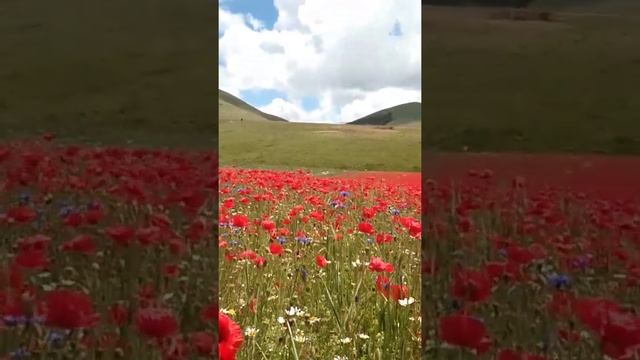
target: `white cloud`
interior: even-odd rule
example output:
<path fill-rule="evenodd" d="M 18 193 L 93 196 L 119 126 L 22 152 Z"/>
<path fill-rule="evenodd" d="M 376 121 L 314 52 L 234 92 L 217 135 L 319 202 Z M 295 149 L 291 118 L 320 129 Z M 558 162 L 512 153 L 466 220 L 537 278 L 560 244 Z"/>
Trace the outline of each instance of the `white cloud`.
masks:
<path fill-rule="evenodd" d="M 264 27 L 264 23 L 250 14 L 246 14 L 246 19 L 249 24 L 253 30 L 262 30 Z"/>
<path fill-rule="evenodd" d="M 224 60 L 220 66 L 220 88 L 236 95 L 242 90 L 257 89 L 275 89 L 286 93 L 288 100 L 276 99 L 260 110 L 296 121 L 325 122 L 347 122 L 389 106 L 420 100 L 421 88 L 421 24 L 420 20 L 421 4 L 413 0 L 305 0 L 273 0 L 279 14 L 273 29 L 266 29 L 262 23 L 243 14 L 234 14 L 220 8 L 219 12 L 221 37 L 219 43 L 220 55 Z M 307 95 L 319 99 L 319 108 L 312 111 L 303 110 L 301 99 Z M 402 29 L 402 36 L 389 36 L 395 26 Z"/>

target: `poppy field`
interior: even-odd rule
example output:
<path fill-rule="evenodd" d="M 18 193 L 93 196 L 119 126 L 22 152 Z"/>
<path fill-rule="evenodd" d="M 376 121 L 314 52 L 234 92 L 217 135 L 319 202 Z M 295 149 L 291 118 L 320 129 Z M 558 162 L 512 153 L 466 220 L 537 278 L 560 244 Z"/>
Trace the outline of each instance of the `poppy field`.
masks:
<path fill-rule="evenodd" d="M 228 342 L 230 354 L 238 359 L 412 359 L 420 357 L 420 287 L 421 192 L 419 184 L 399 184 L 386 181 L 380 177 L 318 177 L 303 171 L 276 171 L 222 168 L 219 177 L 220 312 L 226 317 L 220 327 L 220 339 L 233 339 Z"/>
<path fill-rule="evenodd" d="M 570 183 L 552 184 L 554 177 L 562 178 L 562 168 L 541 173 L 548 181 L 517 176 L 503 177 L 510 171 L 535 171 L 536 162 L 523 161 L 520 165 L 503 168 L 470 170 L 463 177 L 456 173 L 455 182 L 443 175 L 447 170 L 445 165 L 424 185 L 426 226 L 423 252 L 424 358 L 453 359 L 539 360 L 544 359 L 640 359 L 640 295 L 640 205 L 631 188 L 597 190 L 598 177 L 591 177 L 592 191 L 586 191 L 587 179 L 573 188 Z M 621 178 L 621 183 L 633 176 L 633 168 L 621 166 L 607 174 Z M 497 157 L 492 164 L 501 164 Z M 600 179 L 611 180 L 601 174 Z"/>
<path fill-rule="evenodd" d="M 38 140 L 0 143 L 0 336 L 0 359 L 176 359 L 211 358 L 215 348 L 215 325 L 218 319 L 216 296 L 211 273 L 216 260 L 211 254 L 217 250 L 212 230 L 217 191 L 216 183 L 217 161 L 214 153 L 118 148 L 99 148 L 57 144 L 50 134 Z"/>

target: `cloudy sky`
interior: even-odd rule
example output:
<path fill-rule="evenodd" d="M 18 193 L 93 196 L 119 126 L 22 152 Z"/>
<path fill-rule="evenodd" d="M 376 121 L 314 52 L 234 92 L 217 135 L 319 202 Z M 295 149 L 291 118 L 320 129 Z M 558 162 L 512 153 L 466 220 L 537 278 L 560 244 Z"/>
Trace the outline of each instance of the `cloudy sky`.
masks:
<path fill-rule="evenodd" d="M 339 123 L 351 121 L 384 108 L 421 99 L 421 3 L 414 0 L 221 0 L 219 4 L 219 87 L 265 112 L 280 116 L 292 121 Z"/>

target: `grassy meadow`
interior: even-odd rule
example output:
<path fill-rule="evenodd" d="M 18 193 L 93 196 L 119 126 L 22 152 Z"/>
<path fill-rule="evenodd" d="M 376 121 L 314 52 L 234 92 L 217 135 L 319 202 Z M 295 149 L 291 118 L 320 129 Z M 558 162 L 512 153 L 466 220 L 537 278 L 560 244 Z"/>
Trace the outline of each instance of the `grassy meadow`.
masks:
<path fill-rule="evenodd" d="M 0 139 L 20 138 L 43 132 L 54 132 L 65 142 L 100 143 L 123 145 L 213 148 L 216 144 L 215 81 L 215 11 L 205 11 L 211 4 L 204 0 L 197 0 L 184 3 L 167 0 L 130 2 L 122 0 L 104 1 L 61 0 L 56 2 L 0 0 L 0 13 L 3 19 L 0 28 L 0 122 Z"/>
<path fill-rule="evenodd" d="M 423 7 L 423 86 L 426 95 L 424 106 L 429 109 L 425 119 L 423 142 L 430 151 L 461 151 L 465 149 L 471 152 L 493 151 L 619 153 L 640 154 L 640 92 L 636 79 L 640 78 L 640 49 L 637 45 L 640 34 L 639 8 L 630 1 L 609 1 L 591 2 L 586 5 L 557 7 L 558 1 L 545 0 L 534 3 L 533 8 L 552 11 L 552 21 L 517 21 L 496 19 L 496 14 L 503 10 L 492 8 L 471 8 Z"/>
<path fill-rule="evenodd" d="M 242 167 L 257 167 L 261 168 L 278 167 L 286 168 L 299 167 L 318 169 L 351 170 L 375 170 L 420 171 L 420 131 L 413 128 L 378 129 L 374 127 L 357 125 L 334 125 L 274 122 L 266 121 L 232 121 L 224 122 L 221 118 L 219 146 L 221 166 L 230 165 Z"/>
<path fill-rule="evenodd" d="M 419 128 L 415 125 L 378 127 L 365 125 L 343 125 L 299 123 L 269 120 L 254 108 L 222 92 L 219 99 L 219 149 L 221 166 L 233 166 L 249 168 L 282 168 L 286 169 L 302 167 L 307 169 L 329 171 L 352 170 L 373 170 L 420 171 L 420 152 L 421 136 Z"/>

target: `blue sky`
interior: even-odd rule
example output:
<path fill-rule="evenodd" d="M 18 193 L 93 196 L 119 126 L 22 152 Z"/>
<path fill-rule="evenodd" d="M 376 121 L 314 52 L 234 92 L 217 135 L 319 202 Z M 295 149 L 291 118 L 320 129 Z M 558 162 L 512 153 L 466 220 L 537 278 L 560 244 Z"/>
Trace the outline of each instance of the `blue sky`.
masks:
<path fill-rule="evenodd" d="M 240 98 L 263 111 L 293 121 L 335 123 L 348 122 L 388 107 L 421 100 L 420 38 L 421 26 L 421 4 L 413 0 L 244 0 L 220 0 L 219 5 L 219 60 L 220 88 Z"/>
<path fill-rule="evenodd" d="M 250 14 L 255 18 L 261 21 L 267 29 L 272 29 L 277 19 L 278 13 L 273 1 L 274 0 L 222 0 L 220 3 L 220 8 L 225 9 L 231 12 L 236 13 Z"/>

